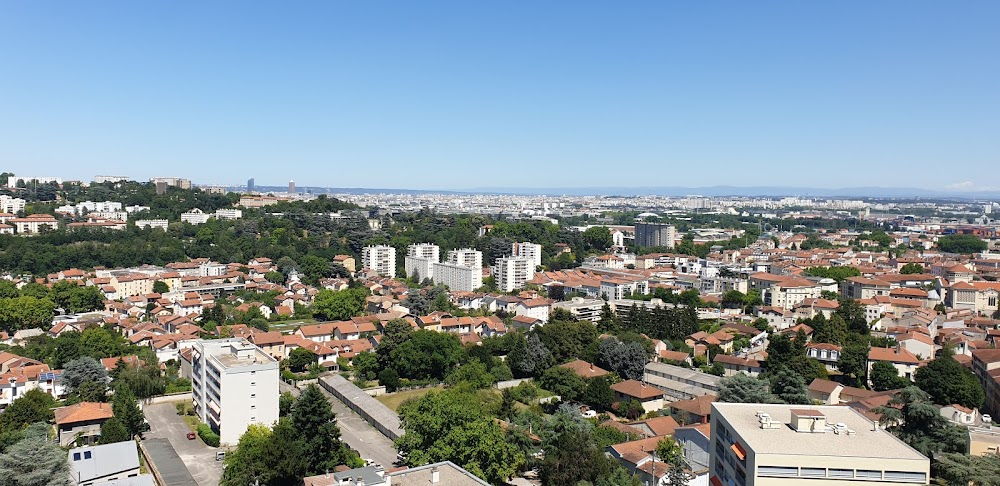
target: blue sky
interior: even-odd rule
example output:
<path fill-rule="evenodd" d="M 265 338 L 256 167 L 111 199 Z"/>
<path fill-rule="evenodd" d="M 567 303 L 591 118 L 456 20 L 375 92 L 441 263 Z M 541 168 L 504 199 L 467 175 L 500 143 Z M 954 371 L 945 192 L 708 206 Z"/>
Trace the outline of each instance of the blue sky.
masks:
<path fill-rule="evenodd" d="M 994 1 L 764 2 L 643 2 L 297 1 L 291 2 L 207 1 L 110 1 L 90 2 L 0 1 L 0 168 L 24 175 L 54 175 L 89 180 L 94 174 L 122 174 L 142 179 L 155 175 L 187 176 L 197 183 L 241 184 L 251 176 L 260 184 L 284 184 L 292 178 L 300 185 L 412 188 L 767 185 L 816 187 L 909 186 L 942 189 L 995 189 L 1000 159 L 1000 31 L 1000 3 Z"/>

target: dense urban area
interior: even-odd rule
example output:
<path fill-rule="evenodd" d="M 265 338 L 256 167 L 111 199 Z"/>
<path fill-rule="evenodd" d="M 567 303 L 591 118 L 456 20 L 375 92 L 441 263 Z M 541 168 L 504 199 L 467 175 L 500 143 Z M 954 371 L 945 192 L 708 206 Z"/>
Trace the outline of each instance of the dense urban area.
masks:
<path fill-rule="evenodd" d="M 1000 239 L 992 201 L 914 198 L 575 196 L 407 193 L 383 194 L 276 188 L 203 186 L 178 176 L 135 181 L 125 176 L 95 176 L 91 182 L 3 172 L 0 188 L 0 485 L 292 485 L 321 486 L 442 485 L 699 486 L 785 484 L 1000 484 L 1000 429 L 994 431 L 991 414 L 1000 413 Z"/>

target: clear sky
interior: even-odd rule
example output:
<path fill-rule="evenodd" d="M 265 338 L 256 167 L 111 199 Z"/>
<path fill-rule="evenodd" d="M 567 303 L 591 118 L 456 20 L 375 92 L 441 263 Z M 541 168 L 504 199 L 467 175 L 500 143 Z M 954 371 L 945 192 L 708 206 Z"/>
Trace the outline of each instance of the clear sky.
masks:
<path fill-rule="evenodd" d="M 0 169 L 28 175 L 90 180 L 95 174 L 186 176 L 198 183 L 279 184 L 430 189 L 505 187 L 774 185 L 815 187 L 880 186 L 993 189 L 1000 185 L 1000 1 L 733 1 L 727 2 L 491 1 L 101 1 L 0 1 Z"/>

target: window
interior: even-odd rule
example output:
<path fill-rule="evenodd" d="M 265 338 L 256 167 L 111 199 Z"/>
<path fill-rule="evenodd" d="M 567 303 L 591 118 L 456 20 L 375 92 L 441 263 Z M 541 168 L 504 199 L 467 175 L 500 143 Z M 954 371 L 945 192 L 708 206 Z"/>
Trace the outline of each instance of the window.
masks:
<path fill-rule="evenodd" d="M 256 382 L 252 382 L 251 381 L 250 386 L 255 386 L 256 384 Z"/>
<path fill-rule="evenodd" d="M 828 469 L 828 477 L 832 478 L 845 479 L 850 479 L 854 477 L 854 471 L 850 469 Z"/>
<path fill-rule="evenodd" d="M 251 416 L 250 419 L 250 421 L 255 421 L 256 419 L 256 417 L 255 416 Z"/>
<path fill-rule="evenodd" d="M 861 479 L 881 479 L 882 475 L 881 476 L 881 471 L 871 470 L 857 470 L 855 477 Z"/>
<path fill-rule="evenodd" d="M 73 454 L 73 459 L 74 461 L 78 461 L 81 460 L 81 454 L 77 452 Z"/>
<path fill-rule="evenodd" d="M 758 466 L 758 476 L 767 477 L 798 477 L 798 467 L 766 466 Z"/>
<path fill-rule="evenodd" d="M 895 471 L 884 471 L 884 479 L 888 480 L 915 483 L 923 484 L 927 481 L 925 473 L 921 472 Z"/>
<path fill-rule="evenodd" d="M 255 410 L 256 406 L 257 405 L 251 405 L 251 410 Z"/>
<path fill-rule="evenodd" d="M 255 375 L 256 373 L 256 371 L 251 371 L 251 375 Z"/>
<path fill-rule="evenodd" d="M 92 454 L 91 451 L 85 451 L 84 454 L 84 459 L 90 459 L 92 458 Z"/>
<path fill-rule="evenodd" d="M 824 468 L 811 468 L 803 467 L 800 471 L 800 476 L 804 477 L 813 478 L 822 478 L 826 476 L 826 472 Z"/>

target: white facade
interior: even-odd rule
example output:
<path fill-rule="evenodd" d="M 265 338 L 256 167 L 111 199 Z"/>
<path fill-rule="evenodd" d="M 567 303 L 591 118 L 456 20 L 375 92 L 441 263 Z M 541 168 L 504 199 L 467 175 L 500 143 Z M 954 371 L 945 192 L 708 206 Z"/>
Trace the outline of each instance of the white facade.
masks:
<path fill-rule="evenodd" d="M 377 246 L 369 246 L 362 249 L 362 267 L 375 271 L 378 275 L 390 277 L 394 277 L 396 272 L 396 249 L 387 245 L 379 245 Z"/>
<path fill-rule="evenodd" d="M 198 340 L 193 343 L 192 364 L 192 389 L 195 414 L 218 433 L 222 444 L 236 444 L 249 425 L 256 423 L 270 425 L 278 420 L 279 374 L 278 362 L 258 347 L 241 337 L 218 340 Z"/>
<path fill-rule="evenodd" d="M 122 211 L 123 207 L 122 203 L 110 201 L 97 202 L 89 201 L 85 201 L 76 205 L 76 211 L 79 215 L 85 212 L 106 211 Z"/>
<path fill-rule="evenodd" d="M 418 282 L 429 278 L 433 279 L 434 275 L 434 265 L 439 262 L 440 248 L 436 245 L 425 243 L 409 245 L 406 256 L 404 259 L 404 266 L 406 277 L 410 277 L 416 274 Z"/>
<path fill-rule="evenodd" d="M 472 249 L 467 248 L 463 249 L 457 249 L 449 251 L 447 255 L 447 262 L 454 264 L 462 265 L 481 269 L 483 267 L 482 262 L 482 252 Z"/>
<path fill-rule="evenodd" d="M 10 176 L 8 179 L 7 187 L 12 188 L 16 188 L 19 182 L 23 182 L 26 184 L 36 183 L 37 184 L 42 184 L 55 183 L 61 185 L 62 183 L 62 179 L 58 177 L 22 177 Z"/>
<path fill-rule="evenodd" d="M 8 195 L 0 195 L 0 212 L 16 214 L 25 210 L 26 202 L 24 199 L 12 197 Z"/>
<path fill-rule="evenodd" d="M 534 277 L 534 272 L 535 266 L 533 260 L 523 257 L 515 257 L 498 258 L 494 269 L 494 273 L 498 290 L 502 292 L 511 292 L 524 286 L 526 282 Z"/>
<path fill-rule="evenodd" d="M 130 180 L 128 176 L 116 176 L 102 175 L 98 175 L 94 177 L 93 182 L 98 184 L 103 183 L 111 183 L 126 182 Z"/>
<path fill-rule="evenodd" d="M 461 291 L 470 292 L 482 287 L 482 268 L 457 264 L 448 262 L 434 264 L 433 279 L 436 284 L 441 284 L 445 285 L 452 291 Z"/>
<path fill-rule="evenodd" d="M 541 265 L 542 259 L 542 246 L 538 244 L 534 244 L 529 242 L 523 242 L 521 243 L 513 243 L 512 248 L 512 256 L 528 258 L 532 261 L 535 266 Z"/>
<path fill-rule="evenodd" d="M 215 213 L 215 217 L 219 219 L 228 219 L 233 220 L 242 218 L 242 211 L 238 209 L 218 209 Z"/>
<path fill-rule="evenodd" d="M 195 208 L 190 211 L 183 213 L 180 216 L 181 221 L 184 222 L 196 225 L 198 224 L 202 224 L 208 221 L 211 216 L 210 214 L 207 214 L 198 208 Z"/>
<path fill-rule="evenodd" d="M 437 245 L 426 243 L 410 245 L 409 244 L 407 256 L 423 258 L 429 258 L 435 262 L 440 261 L 440 249 Z"/>
<path fill-rule="evenodd" d="M 168 220 L 162 219 L 157 220 L 136 220 L 135 225 L 139 228 L 155 228 L 164 230 L 164 231 L 168 229 Z"/>

